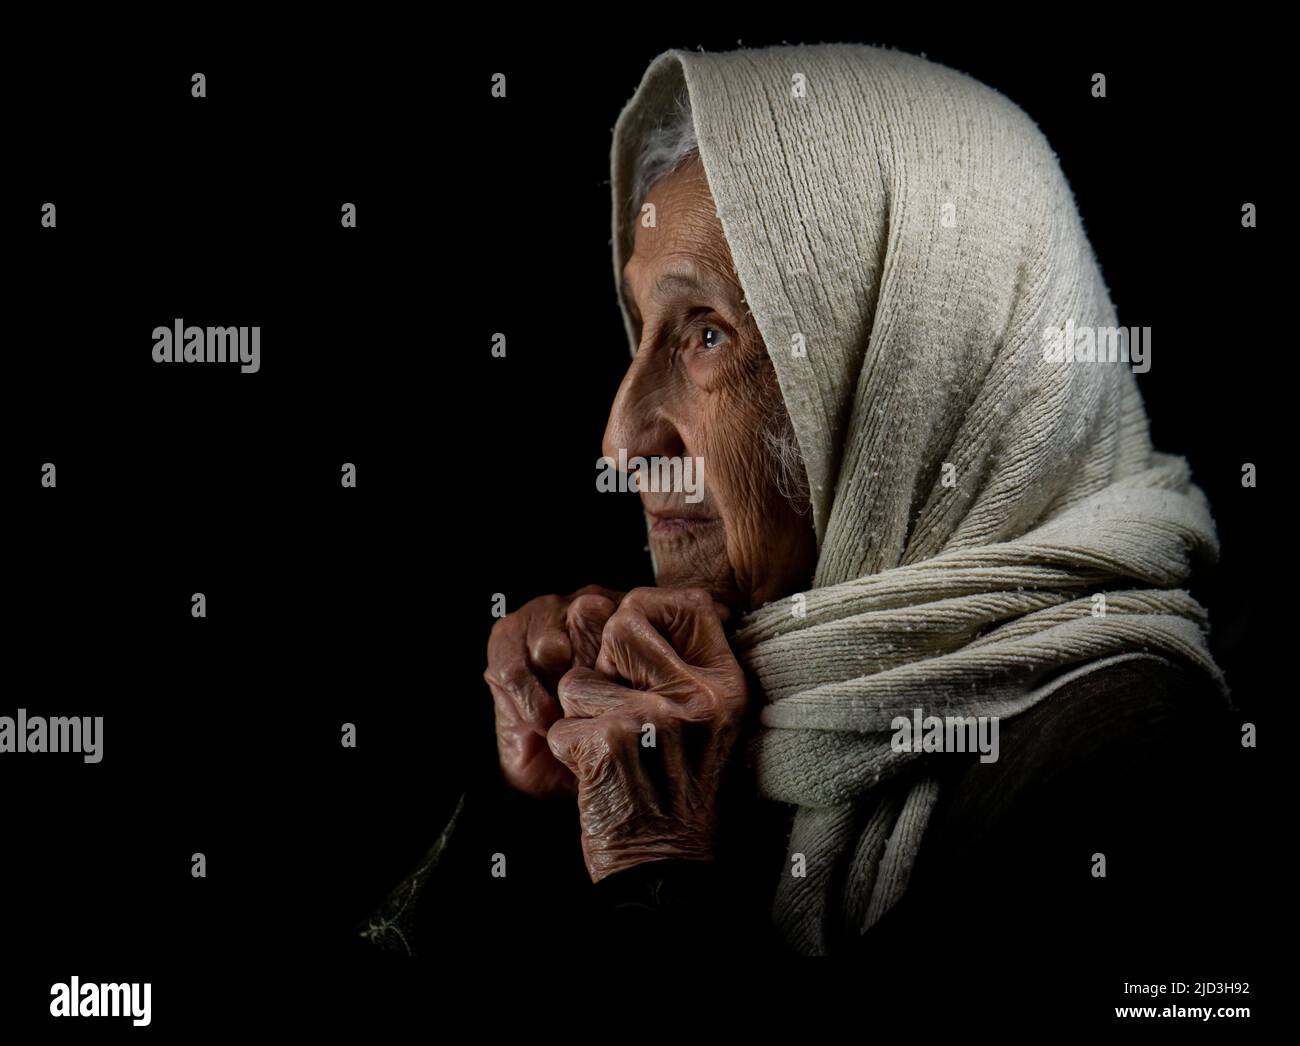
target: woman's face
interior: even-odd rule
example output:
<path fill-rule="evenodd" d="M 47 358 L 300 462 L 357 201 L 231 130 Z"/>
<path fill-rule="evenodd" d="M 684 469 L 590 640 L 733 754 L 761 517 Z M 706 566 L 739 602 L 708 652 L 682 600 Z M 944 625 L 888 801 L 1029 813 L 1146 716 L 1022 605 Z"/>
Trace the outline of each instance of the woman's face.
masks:
<path fill-rule="evenodd" d="M 637 222 L 634 249 L 624 269 L 624 299 L 637 327 L 638 349 L 616 395 L 604 435 L 603 452 L 607 457 L 691 458 L 703 461 L 703 499 L 691 504 L 683 491 L 641 492 L 660 587 L 703 586 L 720 601 L 738 608 L 757 606 L 808 586 L 815 559 L 815 538 L 806 505 L 797 505 L 780 492 L 764 434 L 784 430 L 786 414 L 766 348 L 745 302 L 701 162 L 697 158 L 656 182 L 644 202 L 653 205 L 654 225 Z"/>

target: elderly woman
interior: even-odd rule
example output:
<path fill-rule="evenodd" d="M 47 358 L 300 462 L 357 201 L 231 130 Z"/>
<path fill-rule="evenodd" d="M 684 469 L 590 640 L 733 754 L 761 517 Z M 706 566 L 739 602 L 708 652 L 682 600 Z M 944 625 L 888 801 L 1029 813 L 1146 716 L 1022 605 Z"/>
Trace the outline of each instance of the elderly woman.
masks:
<path fill-rule="evenodd" d="M 495 705 L 503 797 L 474 835 L 465 807 L 418 873 L 366 927 L 365 937 L 411 949 L 417 896 L 430 888 L 462 838 L 484 881 L 491 851 L 519 857 L 513 875 L 547 883 L 493 932 L 593 934 L 608 943 L 842 953 L 886 934 L 911 896 L 987 896 L 1009 867 L 1087 884 L 1132 841 L 1114 831 L 1089 834 L 1077 797 L 1106 782 L 1132 750 L 1158 776 L 1175 772 L 1160 753 L 1187 753 L 1195 708 L 1226 704 L 1223 680 L 1206 647 L 1207 615 L 1184 589 L 1196 559 L 1217 554 L 1214 523 L 1183 459 L 1153 451 L 1131 363 L 1095 347 L 1118 322 L 1065 179 L 1036 125 L 1006 98 L 958 73 L 906 54 L 862 46 L 828 45 L 708 54 L 674 50 L 655 59 L 615 127 L 612 157 L 614 271 L 633 356 L 604 431 L 605 457 L 702 461 L 705 496 L 642 488 L 657 587 L 622 593 L 596 587 L 534 600 L 495 625 L 485 674 Z M 932 745 L 906 740 L 911 724 L 958 722 Z M 527 823 L 532 847 L 504 844 L 509 817 Z M 974 723 L 994 747 L 951 746 Z M 563 863 L 574 842 L 581 843 L 581 884 Z M 1047 352 L 1048 332 L 1064 330 L 1075 344 Z M 1044 795 L 1076 803 L 1042 817 Z"/>

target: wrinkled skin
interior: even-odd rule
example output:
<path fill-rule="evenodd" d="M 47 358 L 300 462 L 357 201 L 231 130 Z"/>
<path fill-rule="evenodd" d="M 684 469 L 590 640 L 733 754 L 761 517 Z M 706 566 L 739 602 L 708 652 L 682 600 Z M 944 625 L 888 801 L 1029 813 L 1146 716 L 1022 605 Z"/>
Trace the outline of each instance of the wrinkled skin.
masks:
<path fill-rule="evenodd" d="M 627 308 L 640 328 L 637 352 L 615 397 L 604 436 L 602 454 L 616 459 L 621 448 L 633 456 L 691 457 L 704 459 L 704 499 L 689 505 L 683 493 L 642 492 L 659 587 L 704 587 L 720 602 L 737 609 L 761 605 L 805 587 L 814 567 L 815 543 L 810 517 L 780 494 L 770 474 L 761 434 L 783 408 L 772 364 L 754 318 L 748 310 L 702 165 L 697 160 L 656 182 L 646 200 L 655 206 L 656 227 L 636 226 L 634 250 L 623 271 Z"/>
<path fill-rule="evenodd" d="M 577 786 L 573 774 L 552 755 L 547 745 L 547 731 L 563 715 L 555 691 L 560 678 L 573 667 L 592 668 L 600 649 L 602 632 L 622 594 L 592 584 L 566 597 L 555 595 L 536 598 L 495 623 L 488 643 L 488 667 L 484 675 L 494 700 L 498 755 L 503 774 L 509 785 L 537 799 L 576 794 Z"/>
<path fill-rule="evenodd" d="M 565 716 L 548 732 L 551 752 L 576 775 L 584 857 L 593 882 L 638 863 L 670 857 L 704 860 L 713 858 L 718 786 L 734 743 L 747 702 L 746 680 L 727 644 L 718 610 L 704 590 L 643 588 L 629 592 L 605 627 L 595 669 L 573 668 L 560 680 L 559 697 Z"/>
<path fill-rule="evenodd" d="M 703 457 L 704 500 L 687 504 L 684 492 L 640 492 L 655 560 L 657 588 L 635 590 L 626 596 L 593 586 L 569 597 L 541 596 L 496 625 L 489 646 L 488 682 L 495 698 L 499 758 L 507 781 L 533 796 L 577 795 L 583 851 L 593 882 L 639 863 L 670 858 L 709 860 L 713 858 L 719 787 L 749 699 L 744 674 L 727 642 L 723 624 L 735 614 L 807 587 L 815 560 L 815 540 L 805 504 L 794 504 L 775 485 L 764 456 L 763 435 L 783 409 L 770 359 L 741 289 L 702 166 L 697 160 L 656 181 L 647 198 L 656 210 L 656 227 L 639 226 L 624 276 L 624 299 L 638 327 L 638 349 L 613 403 L 601 450 L 607 457 Z"/>

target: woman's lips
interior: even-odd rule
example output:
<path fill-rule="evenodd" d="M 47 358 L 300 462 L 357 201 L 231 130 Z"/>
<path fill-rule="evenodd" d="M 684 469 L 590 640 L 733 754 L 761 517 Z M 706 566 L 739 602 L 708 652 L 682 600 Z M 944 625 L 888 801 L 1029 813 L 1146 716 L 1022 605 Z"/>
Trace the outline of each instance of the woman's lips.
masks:
<path fill-rule="evenodd" d="M 651 534 L 664 536 L 688 533 L 716 523 L 716 518 L 712 517 L 686 516 L 668 516 L 653 516 L 654 522 L 650 530 Z"/>

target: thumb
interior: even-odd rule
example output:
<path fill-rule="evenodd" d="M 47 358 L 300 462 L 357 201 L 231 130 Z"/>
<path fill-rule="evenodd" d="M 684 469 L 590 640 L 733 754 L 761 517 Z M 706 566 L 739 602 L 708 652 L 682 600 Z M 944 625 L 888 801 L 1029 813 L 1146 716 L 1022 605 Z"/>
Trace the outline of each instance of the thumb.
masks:
<path fill-rule="evenodd" d="M 569 605 L 566 617 L 566 625 L 572 649 L 572 667 L 592 668 L 600 651 L 604 626 L 616 610 L 614 600 L 596 593 L 577 596 Z"/>

